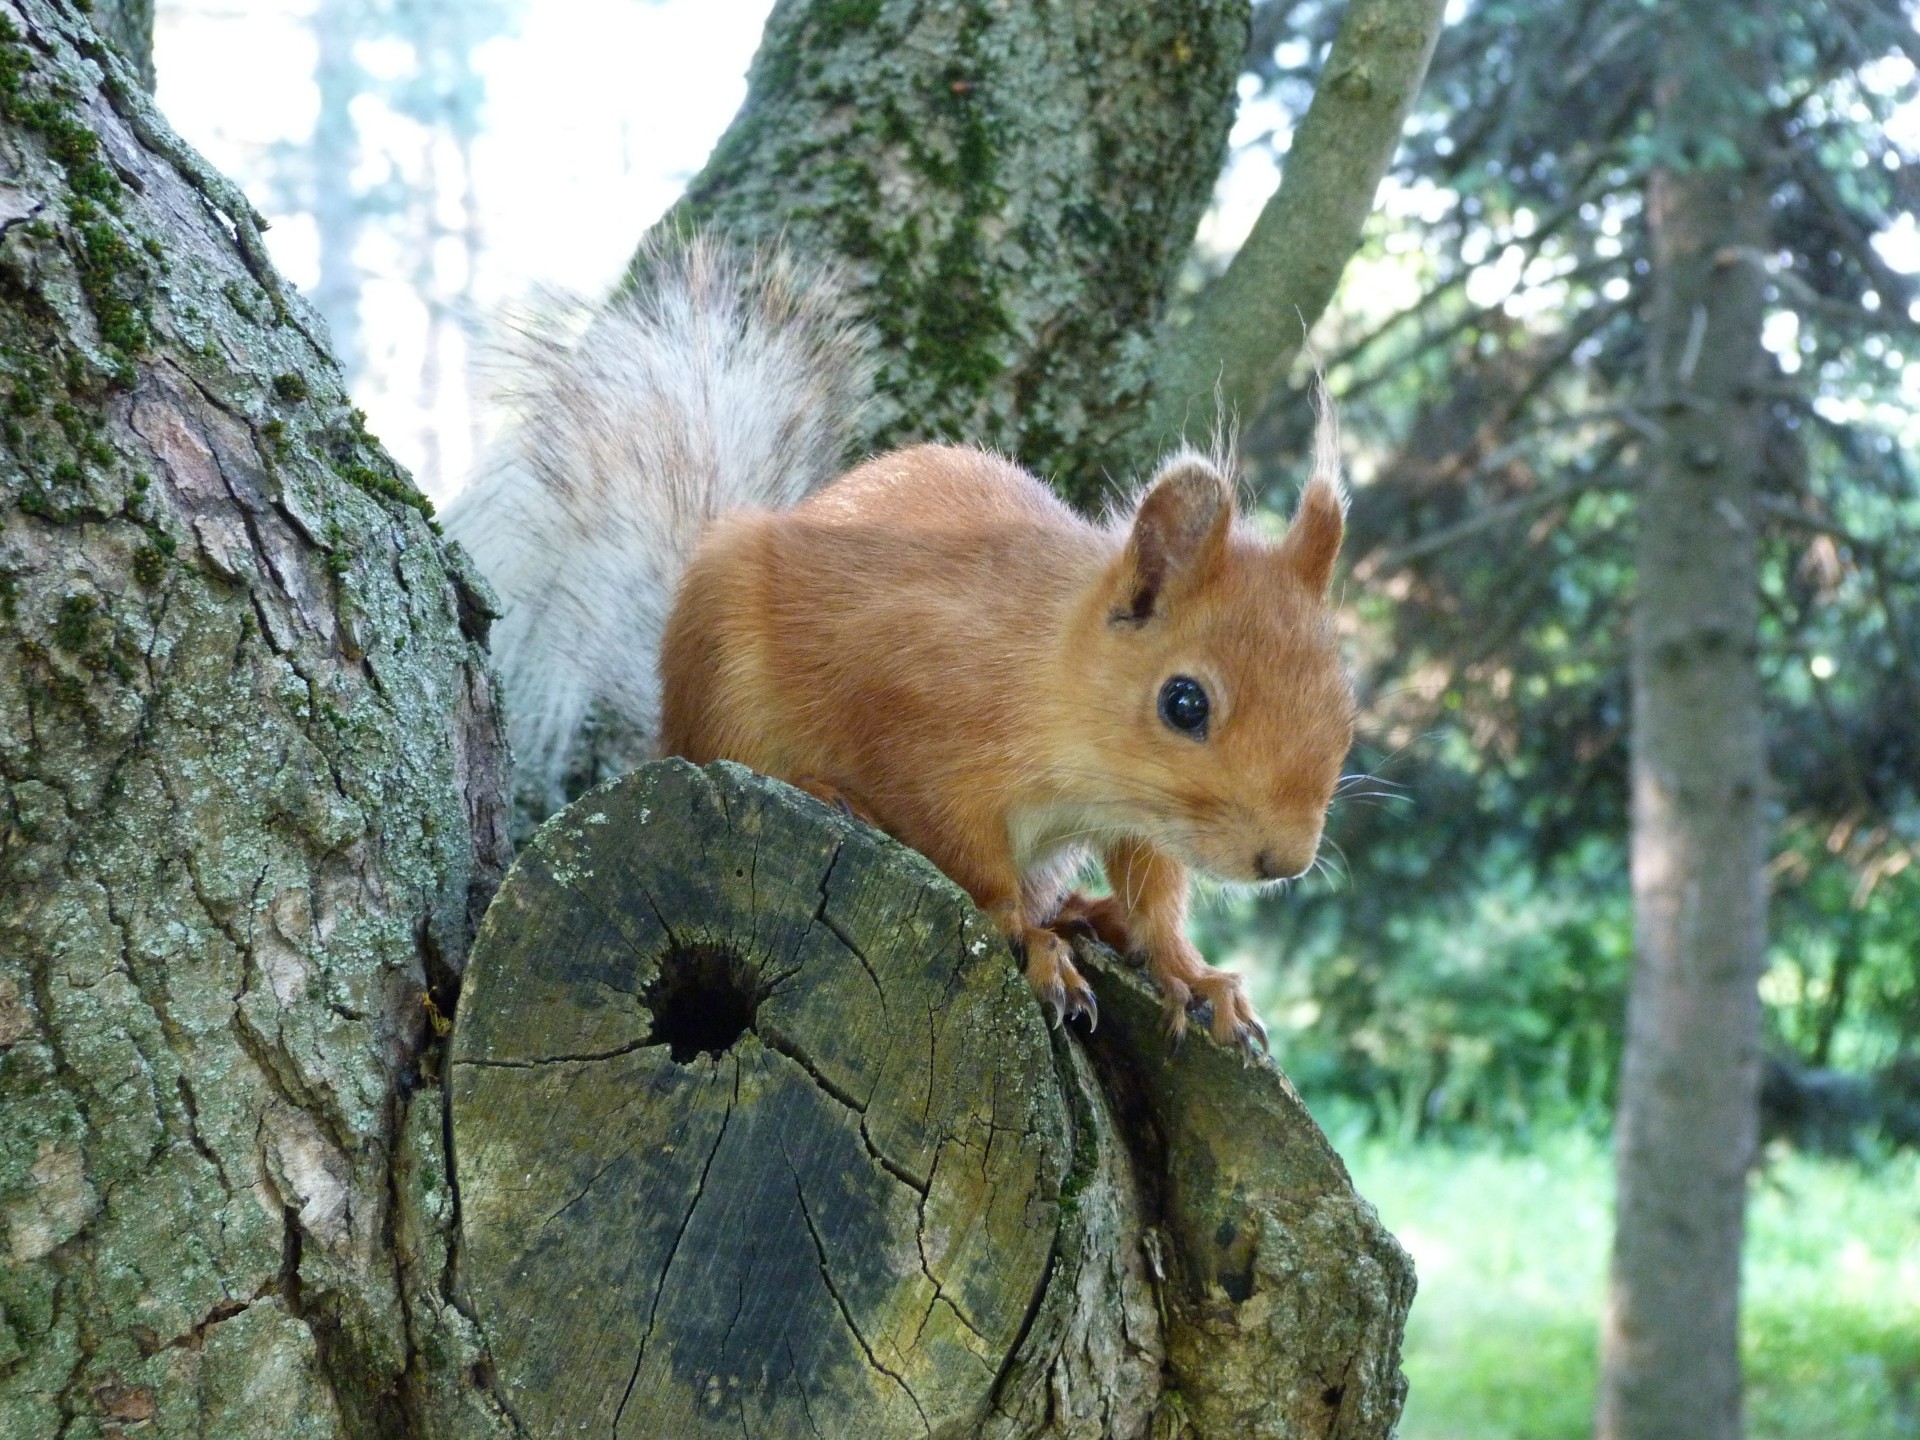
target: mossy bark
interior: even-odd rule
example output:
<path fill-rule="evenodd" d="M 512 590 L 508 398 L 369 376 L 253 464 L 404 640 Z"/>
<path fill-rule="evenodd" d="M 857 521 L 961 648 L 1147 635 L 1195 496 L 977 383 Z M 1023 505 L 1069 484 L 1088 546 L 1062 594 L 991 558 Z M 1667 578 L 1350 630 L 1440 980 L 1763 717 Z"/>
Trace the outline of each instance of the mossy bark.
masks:
<path fill-rule="evenodd" d="M 917 4 L 906 0 L 780 0 L 749 75 L 748 100 L 668 223 L 707 223 L 747 239 L 780 236 L 803 254 L 843 263 L 882 344 L 881 394 L 865 439 L 875 449 L 927 438 L 966 440 L 1011 452 L 1080 504 L 1096 505 L 1148 461 L 1137 443 L 1154 355 L 1153 332 L 1223 160 L 1249 18 L 1246 0 L 1073 0 L 1065 5 Z"/>
<path fill-rule="evenodd" d="M 0 929 L 0 1433 L 10 1440 L 146 1432 L 212 1438 L 497 1432 L 497 1411 L 463 1374 L 477 1354 L 442 1285 L 452 1225 L 439 1094 L 420 1064 L 477 918 L 504 864 L 503 755 L 481 640 L 486 606 L 437 541 L 424 503 L 351 411 L 307 309 L 272 273 L 246 202 L 176 140 L 80 11 L 35 0 L 0 3 Z"/>

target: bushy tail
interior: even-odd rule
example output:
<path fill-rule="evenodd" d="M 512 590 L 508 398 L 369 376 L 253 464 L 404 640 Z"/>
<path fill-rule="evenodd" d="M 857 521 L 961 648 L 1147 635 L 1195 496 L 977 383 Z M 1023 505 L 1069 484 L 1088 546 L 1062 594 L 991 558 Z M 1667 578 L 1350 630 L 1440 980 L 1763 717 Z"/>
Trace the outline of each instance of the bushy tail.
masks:
<path fill-rule="evenodd" d="M 633 289 L 590 316 L 553 316 L 513 348 L 505 394 L 515 413 L 509 431 L 446 514 L 447 532 L 466 547 L 503 602 L 491 645 L 503 684 L 519 794 L 542 812 L 557 808 L 570 773 L 595 780 L 653 754 L 661 711 L 657 656 L 675 588 L 709 519 L 734 507 L 788 507 L 838 472 L 847 456 L 871 381 L 867 340 L 831 276 L 805 271 L 782 252 L 742 253 L 707 235 L 656 245 Z"/>

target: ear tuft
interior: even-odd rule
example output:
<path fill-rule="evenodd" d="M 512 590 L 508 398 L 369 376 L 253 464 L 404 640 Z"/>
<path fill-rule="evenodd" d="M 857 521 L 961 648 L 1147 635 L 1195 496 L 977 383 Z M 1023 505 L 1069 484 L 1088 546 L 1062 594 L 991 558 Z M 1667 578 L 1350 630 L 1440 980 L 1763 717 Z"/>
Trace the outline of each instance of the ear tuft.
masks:
<path fill-rule="evenodd" d="M 1206 574 L 1224 545 L 1233 517 L 1233 491 L 1218 469 L 1195 451 L 1183 450 L 1165 460 L 1137 509 L 1127 549 L 1128 570 L 1127 589 L 1113 613 L 1114 620 L 1141 623 L 1162 610 L 1174 595 L 1187 589 Z"/>
<path fill-rule="evenodd" d="M 1313 594 L 1324 595 L 1330 589 L 1334 566 L 1343 538 L 1347 496 L 1342 477 L 1338 418 L 1323 385 L 1317 390 L 1314 467 L 1281 547 L 1281 555 Z"/>

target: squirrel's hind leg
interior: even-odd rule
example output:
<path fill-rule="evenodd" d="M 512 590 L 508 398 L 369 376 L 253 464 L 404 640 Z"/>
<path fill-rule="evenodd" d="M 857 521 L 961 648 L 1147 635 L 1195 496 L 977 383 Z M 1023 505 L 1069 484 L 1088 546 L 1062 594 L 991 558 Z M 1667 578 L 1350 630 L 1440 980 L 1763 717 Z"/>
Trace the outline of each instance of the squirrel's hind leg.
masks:
<path fill-rule="evenodd" d="M 1077 931 L 1088 931 L 1104 945 L 1122 955 L 1129 955 L 1133 949 L 1125 908 L 1117 896 L 1095 897 L 1076 891 L 1067 895 L 1050 927 L 1069 939 Z"/>

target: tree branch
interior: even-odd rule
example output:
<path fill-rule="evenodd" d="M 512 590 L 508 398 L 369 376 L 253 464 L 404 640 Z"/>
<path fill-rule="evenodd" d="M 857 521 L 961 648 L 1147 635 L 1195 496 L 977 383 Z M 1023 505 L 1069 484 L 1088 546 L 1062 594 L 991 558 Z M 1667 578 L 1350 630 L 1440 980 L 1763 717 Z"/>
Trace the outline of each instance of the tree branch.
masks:
<path fill-rule="evenodd" d="M 1295 136 L 1285 163 L 1283 181 L 1226 272 L 1202 294 L 1191 322 L 1171 336 L 1156 373 L 1153 427 L 1162 438 L 1175 436 L 1196 403 L 1210 419 L 1215 390 L 1230 410 L 1248 418 L 1280 384 L 1312 324 L 1325 308 L 1353 251 L 1428 65 L 1442 22 L 1444 0 L 1351 0 L 1310 107 Z"/>

